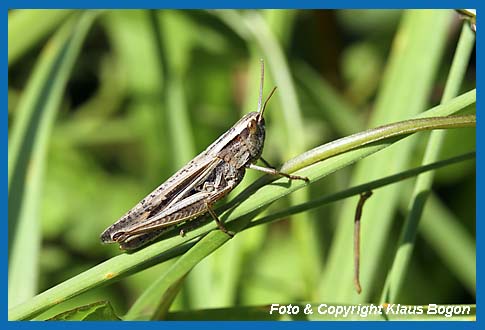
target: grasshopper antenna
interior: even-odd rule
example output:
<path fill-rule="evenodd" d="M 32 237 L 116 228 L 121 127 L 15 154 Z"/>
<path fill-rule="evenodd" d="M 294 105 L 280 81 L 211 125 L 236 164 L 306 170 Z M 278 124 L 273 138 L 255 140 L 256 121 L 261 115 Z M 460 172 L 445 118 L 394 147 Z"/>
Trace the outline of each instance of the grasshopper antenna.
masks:
<path fill-rule="evenodd" d="M 260 86 L 258 104 L 258 112 L 260 112 L 264 111 L 264 107 L 262 110 L 262 98 L 264 83 L 264 61 L 261 57 L 260 61 L 261 65 L 261 73 Z"/>
<path fill-rule="evenodd" d="M 263 105 L 262 104 L 262 99 L 264 83 L 264 61 L 261 57 L 260 61 L 261 65 L 261 73 L 260 86 L 258 104 L 258 112 L 263 116 L 264 111 L 269 100 L 272 96 L 276 90 L 277 88 L 276 86 L 274 87 L 266 99 Z"/>
<path fill-rule="evenodd" d="M 264 111 L 269 100 L 272 96 L 273 95 L 277 88 L 275 85 L 272 90 L 268 96 L 265 101 L 261 112 L 261 116 L 263 115 Z"/>

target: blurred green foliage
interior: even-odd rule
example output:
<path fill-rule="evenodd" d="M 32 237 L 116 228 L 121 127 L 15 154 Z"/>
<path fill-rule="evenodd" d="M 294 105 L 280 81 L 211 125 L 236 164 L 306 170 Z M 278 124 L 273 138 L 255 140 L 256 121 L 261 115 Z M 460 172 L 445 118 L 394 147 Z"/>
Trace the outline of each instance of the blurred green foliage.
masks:
<path fill-rule="evenodd" d="M 406 119 L 439 103 L 462 27 L 458 15 L 452 11 L 339 10 L 186 11 L 110 10 L 95 12 L 85 26 L 87 35 L 79 37 L 80 49 L 64 62 L 70 75 L 54 91 L 52 123 L 37 133 L 45 142 L 45 166 L 39 170 L 33 226 L 33 257 L 18 266 L 34 273 L 25 300 L 121 252 L 114 246 L 101 246 L 98 235 L 161 182 L 207 146 L 247 112 L 256 109 L 259 80 L 259 58 L 266 59 L 266 92 L 276 83 L 279 88 L 266 113 L 267 137 L 263 156 L 276 166 L 308 149 L 379 124 Z M 352 285 L 351 235 L 336 239 L 342 228 L 351 226 L 357 198 L 328 205 L 289 219 L 242 232 L 197 265 L 174 290 L 176 297 L 170 307 L 171 312 L 230 307 L 303 302 L 378 303 L 393 257 L 413 185 L 407 181 L 395 188 L 395 200 L 388 203 L 387 225 L 369 225 L 379 219 L 363 219 L 363 241 L 383 241 L 372 262 L 363 258 L 363 294 L 359 299 Z M 437 171 L 432 193 L 419 228 L 413 254 L 398 302 L 406 304 L 448 303 L 469 304 L 475 303 L 475 163 L 466 162 Z M 54 37 L 64 41 L 58 55 L 78 31 L 74 28 L 62 38 L 61 32 L 82 21 L 88 13 L 80 11 L 13 10 L 9 12 L 9 143 L 22 116 L 22 106 L 42 59 L 56 51 Z M 72 308 L 102 300 L 110 301 L 118 315 L 124 315 L 143 292 L 174 262 L 167 261 L 107 286 L 90 290 L 49 310 L 38 318 L 44 319 Z M 369 181 L 421 164 L 428 136 L 423 133 L 410 144 L 399 144 L 368 162 L 373 171 L 363 175 Z M 275 210 L 345 188 L 359 180 L 355 166 L 343 169 L 288 198 L 280 199 L 270 207 Z M 451 130 L 441 150 L 442 159 L 475 149 L 474 130 Z M 475 88 L 475 58 L 473 54 L 459 93 Z M 398 53 L 413 43 L 407 37 L 420 34 L 421 38 L 409 52 L 415 58 L 400 62 Z M 40 86 L 30 88 L 43 95 L 56 80 L 51 71 Z M 9 217 L 10 251 L 22 227 Z M 260 176 L 251 172 L 230 198 Z M 9 207 L 13 199 L 10 175 L 12 165 L 9 145 Z M 30 162 L 26 162 L 24 173 L 29 191 Z M 381 205 L 376 200 L 372 218 L 379 218 Z M 369 203 L 385 191 L 376 190 Z M 361 254 L 374 252 L 365 245 Z M 436 52 L 431 55 L 424 49 L 428 47 Z M 28 39 L 22 37 L 35 27 Z M 398 163 L 393 168 L 387 158 Z M 429 58 L 429 63 L 414 59 Z M 33 151 L 38 147 L 33 136 Z M 25 132 L 35 133 L 29 125 Z"/>

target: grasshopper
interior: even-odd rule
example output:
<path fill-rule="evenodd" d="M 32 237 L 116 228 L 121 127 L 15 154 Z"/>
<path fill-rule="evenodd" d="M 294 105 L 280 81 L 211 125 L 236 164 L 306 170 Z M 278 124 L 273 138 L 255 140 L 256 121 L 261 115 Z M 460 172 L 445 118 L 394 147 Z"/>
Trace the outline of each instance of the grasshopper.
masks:
<path fill-rule="evenodd" d="M 274 87 L 262 105 L 262 99 L 264 80 L 264 63 L 261 59 L 261 75 L 258 105 L 258 111 L 249 113 L 244 116 L 232 127 L 205 150 L 158 187 L 101 234 L 100 238 L 103 243 L 118 243 L 121 249 L 129 250 L 138 248 L 156 238 L 170 227 L 192 220 L 206 213 L 211 215 L 221 230 L 231 236 L 235 235 L 227 230 L 212 209 L 212 205 L 224 197 L 241 182 L 248 168 L 275 175 L 285 176 L 291 180 L 295 179 L 308 181 L 308 178 L 280 172 L 270 166 L 261 156 L 265 138 L 265 123 L 263 115 L 267 104 L 277 87 Z M 265 163 L 266 167 L 254 165 L 260 159 Z"/>

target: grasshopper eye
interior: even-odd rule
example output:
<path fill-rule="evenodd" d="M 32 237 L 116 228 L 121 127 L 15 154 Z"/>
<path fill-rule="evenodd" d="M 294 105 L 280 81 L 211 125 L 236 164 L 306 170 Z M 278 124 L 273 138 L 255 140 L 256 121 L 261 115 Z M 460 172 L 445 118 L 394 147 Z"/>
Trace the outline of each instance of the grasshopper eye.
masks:
<path fill-rule="evenodd" d="M 247 127 L 248 127 L 249 130 L 252 134 L 256 132 L 257 128 L 257 124 L 255 120 L 250 120 Z"/>

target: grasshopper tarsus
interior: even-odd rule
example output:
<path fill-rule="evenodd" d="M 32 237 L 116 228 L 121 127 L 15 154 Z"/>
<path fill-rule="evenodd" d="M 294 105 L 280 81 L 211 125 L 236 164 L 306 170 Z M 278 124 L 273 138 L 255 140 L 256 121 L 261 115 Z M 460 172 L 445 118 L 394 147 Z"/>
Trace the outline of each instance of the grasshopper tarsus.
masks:
<path fill-rule="evenodd" d="M 307 183 L 311 182 L 310 181 L 308 177 L 304 177 L 295 175 L 288 174 L 283 172 L 276 171 L 278 176 L 279 175 L 286 177 L 291 180 L 301 180 L 306 182 Z"/>
<path fill-rule="evenodd" d="M 306 182 L 306 183 L 310 182 L 309 178 L 307 177 L 305 177 L 294 175 L 289 174 L 275 170 L 275 175 L 279 175 L 287 178 L 291 180 L 301 180 Z"/>
<path fill-rule="evenodd" d="M 289 175 L 289 179 L 294 180 L 302 180 L 306 182 L 307 183 L 311 182 L 309 181 L 311 180 L 307 177 L 297 176 L 293 175 Z"/>

